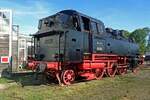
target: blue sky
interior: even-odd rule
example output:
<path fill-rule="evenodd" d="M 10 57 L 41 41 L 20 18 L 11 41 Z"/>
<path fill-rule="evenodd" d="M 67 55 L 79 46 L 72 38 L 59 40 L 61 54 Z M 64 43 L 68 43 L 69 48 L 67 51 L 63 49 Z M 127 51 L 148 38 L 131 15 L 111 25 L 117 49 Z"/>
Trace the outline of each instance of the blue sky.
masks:
<path fill-rule="evenodd" d="M 68 9 L 73 9 L 81 12 L 87 15 L 91 16 L 100 20 L 104 22 L 107 27 L 111 27 L 117 29 L 123 29 L 131 31 L 135 30 L 134 29 L 146 27 L 150 27 L 150 0 L 0 0 L 0 8 L 3 8 L 12 9 L 14 14 L 13 15 L 13 23 L 16 24 L 20 25 L 20 32 L 24 34 L 32 34 L 36 32 L 37 31 L 37 27 L 38 21 L 40 18 L 48 16 L 53 14 L 61 10 Z"/>

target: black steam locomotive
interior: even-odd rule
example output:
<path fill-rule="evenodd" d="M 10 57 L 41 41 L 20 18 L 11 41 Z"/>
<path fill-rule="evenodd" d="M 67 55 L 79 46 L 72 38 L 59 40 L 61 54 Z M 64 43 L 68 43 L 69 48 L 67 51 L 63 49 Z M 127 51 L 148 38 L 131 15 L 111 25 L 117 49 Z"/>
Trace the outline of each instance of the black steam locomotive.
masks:
<path fill-rule="evenodd" d="M 133 69 L 138 65 L 140 61 L 139 46 L 131 39 L 126 39 L 123 35 L 123 31 L 119 30 L 114 30 L 110 28 L 105 28 L 104 23 L 99 20 L 95 19 L 73 10 L 63 10 L 53 15 L 39 20 L 38 32 L 33 35 L 34 41 L 34 45 L 33 56 L 34 60 L 30 60 L 28 64 L 28 68 L 41 70 L 44 72 L 49 73 L 52 77 L 56 77 L 60 83 L 69 84 L 74 81 L 74 79 L 78 76 L 86 77 L 88 79 L 93 76 L 99 79 L 105 72 L 110 76 L 114 76 L 117 72 L 121 74 L 126 72 L 127 68 Z"/>

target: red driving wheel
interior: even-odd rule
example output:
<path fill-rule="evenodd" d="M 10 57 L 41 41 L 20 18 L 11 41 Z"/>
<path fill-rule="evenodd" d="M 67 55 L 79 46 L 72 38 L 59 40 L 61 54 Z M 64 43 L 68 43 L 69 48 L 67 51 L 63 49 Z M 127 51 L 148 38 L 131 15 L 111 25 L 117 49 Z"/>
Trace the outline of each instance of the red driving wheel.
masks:
<path fill-rule="evenodd" d="M 133 68 L 132 71 L 134 74 L 137 74 L 140 69 L 139 67 L 135 67 L 137 68 Z"/>
<path fill-rule="evenodd" d="M 118 68 L 118 73 L 119 75 L 123 75 L 127 73 L 127 67 L 120 67 L 122 68 Z"/>
<path fill-rule="evenodd" d="M 108 76 L 110 77 L 114 77 L 117 71 L 117 66 L 119 66 L 115 63 L 113 63 L 109 66 L 108 67 L 106 71 Z"/>
<path fill-rule="evenodd" d="M 99 80 L 102 79 L 103 75 L 104 75 L 105 69 L 103 68 L 98 68 L 100 69 L 95 69 L 95 79 Z"/>
<path fill-rule="evenodd" d="M 69 85 L 73 83 L 75 79 L 75 75 L 74 70 L 70 69 L 66 70 L 63 70 L 61 76 L 61 80 L 65 85 Z"/>

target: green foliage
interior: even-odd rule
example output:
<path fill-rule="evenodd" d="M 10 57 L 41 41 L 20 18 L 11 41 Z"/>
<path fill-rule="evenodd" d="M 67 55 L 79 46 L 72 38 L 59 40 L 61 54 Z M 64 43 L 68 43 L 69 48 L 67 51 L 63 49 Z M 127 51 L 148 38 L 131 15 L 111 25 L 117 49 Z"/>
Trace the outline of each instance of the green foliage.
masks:
<path fill-rule="evenodd" d="M 145 53 L 146 49 L 146 41 L 147 31 L 143 29 L 137 29 L 131 33 L 129 37 L 133 38 L 135 41 L 135 42 L 139 44 L 140 49 L 140 53 L 143 54 Z"/>
<path fill-rule="evenodd" d="M 146 51 L 149 52 L 150 52 L 150 33 L 148 37 L 149 38 L 148 41 Z"/>
<path fill-rule="evenodd" d="M 126 30 L 123 30 L 123 35 L 125 38 L 129 38 L 129 37 L 131 33 Z"/>
<path fill-rule="evenodd" d="M 146 51 L 149 52 L 150 52 L 150 44 L 148 44 L 146 48 Z"/>
<path fill-rule="evenodd" d="M 150 32 L 150 28 L 146 27 L 142 29 L 148 33 Z"/>
<path fill-rule="evenodd" d="M 150 28 L 144 27 L 146 28 L 138 29 L 137 29 L 130 33 L 131 32 L 125 31 L 124 32 L 124 36 L 127 38 L 133 38 L 131 39 L 135 40 L 135 42 L 139 45 L 140 49 L 140 53 L 143 54 L 147 51 L 148 48 L 150 51 L 150 46 L 148 45 L 147 47 L 146 42 L 146 38 L 149 32 L 150 32 Z"/>
<path fill-rule="evenodd" d="M 147 44 L 146 51 L 149 52 L 150 52 L 150 41 L 149 39 Z M 150 28 L 144 28 L 144 29 L 148 34 L 149 32 L 148 37 L 150 40 Z"/>
<path fill-rule="evenodd" d="M 147 34 L 147 36 L 150 36 L 150 28 L 146 27 L 142 29 L 145 30 Z M 146 50 L 146 52 L 150 52 L 150 43 L 147 43 Z M 150 41 L 149 39 L 147 42 Z M 149 38 L 150 40 L 150 37 Z"/>

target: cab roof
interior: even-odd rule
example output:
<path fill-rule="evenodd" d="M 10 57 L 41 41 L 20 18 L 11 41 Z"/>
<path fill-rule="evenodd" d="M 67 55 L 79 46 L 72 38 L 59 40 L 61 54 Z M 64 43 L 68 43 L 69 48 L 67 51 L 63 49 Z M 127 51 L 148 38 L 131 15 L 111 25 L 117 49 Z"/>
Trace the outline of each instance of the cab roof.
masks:
<path fill-rule="evenodd" d="M 98 23 L 102 23 L 105 24 L 103 22 L 97 19 L 86 15 L 75 10 L 63 10 L 57 13 L 62 13 L 70 15 L 77 15 L 85 17 L 91 20 L 91 21 L 100 22 Z"/>
<path fill-rule="evenodd" d="M 88 18 L 90 20 L 101 24 L 105 24 L 103 22 L 97 19 L 86 15 L 75 10 L 63 10 L 55 14 L 41 19 L 41 20 L 44 19 L 48 18 L 52 16 L 54 16 L 61 13 L 66 14 L 72 16 L 73 15 L 77 15 Z"/>

